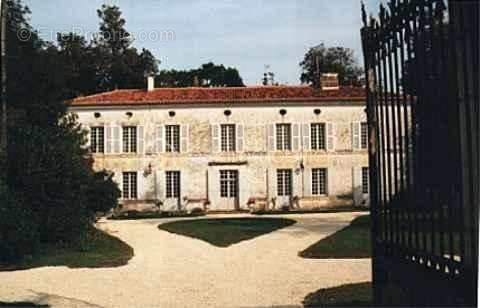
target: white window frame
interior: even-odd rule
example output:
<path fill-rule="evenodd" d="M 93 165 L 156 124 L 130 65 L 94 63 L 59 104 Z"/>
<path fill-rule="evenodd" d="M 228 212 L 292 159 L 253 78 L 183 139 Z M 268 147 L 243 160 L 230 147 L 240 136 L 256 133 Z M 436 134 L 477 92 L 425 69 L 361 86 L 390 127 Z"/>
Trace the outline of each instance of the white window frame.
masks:
<path fill-rule="evenodd" d="M 221 124 L 220 127 L 220 148 L 221 152 L 235 152 L 237 149 L 237 128 L 235 124 Z"/>
<path fill-rule="evenodd" d="M 136 172 L 122 172 L 122 199 L 127 200 L 137 200 L 138 198 L 138 173 Z"/>
<path fill-rule="evenodd" d="M 174 125 L 165 125 L 165 152 L 170 153 L 180 153 L 181 141 L 181 127 L 182 126 L 173 124 Z"/>
<path fill-rule="evenodd" d="M 138 136 L 137 127 L 135 126 L 123 126 L 122 129 L 122 147 L 123 153 L 129 153 L 133 154 L 134 153 L 136 154 L 138 150 L 137 145 L 138 140 Z"/>
<path fill-rule="evenodd" d="M 319 122 L 317 123 L 311 123 L 310 126 L 310 143 L 311 141 L 310 147 L 312 151 L 325 151 L 327 146 L 326 125 L 327 124 Z"/>
<path fill-rule="evenodd" d="M 276 180 L 277 191 L 277 195 L 281 197 L 292 196 L 293 190 L 293 173 L 292 169 L 277 169 L 276 172 L 277 177 Z"/>
<path fill-rule="evenodd" d="M 90 149 L 91 153 L 98 154 L 104 154 L 105 152 L 105 127 L 103 126 L 92 126 L 90 129 Z"/>
<path fill-rule="evenodd" d="M 275 136 L 276 150 L 279 151 L 292 151 L 292 124 L 288 123 L 277 123 L 275 126 Z"/>
<path fill-rule="evenodd" d="M 317 196 L 324 196 L 328 195 L 328 169 L 326 168 L 312 168 L 311 171 L 311 191 L 312 195 Z"/>
<path fill-rule="evenodd" d="M 172 170 L 170 171 L 166 171 L 165 174 L 165 197 L 168 199 L 176 199 L 180 198 L 181 184 L 181 172 L 176 170 Z"/>
<path fill-rule="evenodd" d="M 369 167 L 362 167 L 362 178 L 361 176 L 362 184 L 362 192 L 364 195 L 368 195 L 370 190 L 369 184 L 370 185 L 369 180 L 370 182 L 369 175 Z"/>

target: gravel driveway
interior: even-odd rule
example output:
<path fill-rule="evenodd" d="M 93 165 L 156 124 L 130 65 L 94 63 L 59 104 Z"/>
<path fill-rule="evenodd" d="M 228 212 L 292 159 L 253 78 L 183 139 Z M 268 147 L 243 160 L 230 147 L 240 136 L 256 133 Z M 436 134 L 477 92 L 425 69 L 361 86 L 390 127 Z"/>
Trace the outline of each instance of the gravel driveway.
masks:
<path fill-rule="evenodd" d="M 315 242 L 347 225 L 358 213 L 333 213 L 328 214 L 288 215 L 282 216 L 298 221 L 295 225 L 225 248 L 219 248 L 202 241 L 158 230 L 158 224 L 173 220 L 111 221 L 99 223 L 99 227 L 122 239 L 134 248 L 135 256 L 126 266 L 115 268 L 93 269 L 69 269 L 65 267 L 47 267 L 31 270 L 11 272 L 0 272 L 0 302 L 32 301 L 57 307 L 249 307 L 300 306 L 306 295 L 319 289 L 350 283 L 369 281 L 371 277 L 370 259 L 313 260 L 300 258 L 297 254 Z M 210 214 L 209 218 L 223 216 Z M 249 215 L 228 215 L 238 217 Z"/>

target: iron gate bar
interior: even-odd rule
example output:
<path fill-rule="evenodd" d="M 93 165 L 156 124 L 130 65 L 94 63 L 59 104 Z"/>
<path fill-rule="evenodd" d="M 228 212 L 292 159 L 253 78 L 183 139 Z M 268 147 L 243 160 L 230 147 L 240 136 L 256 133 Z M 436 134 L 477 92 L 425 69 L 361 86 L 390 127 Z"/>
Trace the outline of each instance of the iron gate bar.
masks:
<path fill-rule="evenodd" d="M 362 37 L 367 85 L 367 108 L 369 127 L 369 151 L 372 228 L 374 295 L 378 304 L 388 304 L 388 292 L 393 286 L 405 295 L 404 305 L 469 305 L 477 302 L 476 288 L 478 269 L 479 145 L 479 130 L 478 72 L 472 68 L 478 68 L 478 2 L 449 2 L 448 10 L 443 0 L 397 0 L 389 2 L 388 9 L 381 5 L 378 20 L 372 17 L 368 20 L 362 4 Z"/>

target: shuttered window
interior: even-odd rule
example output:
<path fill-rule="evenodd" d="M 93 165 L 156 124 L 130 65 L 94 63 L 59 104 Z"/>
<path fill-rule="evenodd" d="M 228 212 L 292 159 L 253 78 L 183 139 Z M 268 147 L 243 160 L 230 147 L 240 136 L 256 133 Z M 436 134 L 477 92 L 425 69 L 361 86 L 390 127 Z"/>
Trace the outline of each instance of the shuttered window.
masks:
<path fill-rule="evenodd" d="M 278 196 L 291 196 L 292 194 L 292 170 L 290 169 L 278 169 L 277 172 L 277 192 Z"/>
<path fill-rule="evenodd" d="M 368 147 L 368 125 L 366 122 L 362 122 L 361 125 L 361 148 L 363 149 L 367 149 Z"/>
<path fill-rule="evenodd" d="M 166 143 L 166 152 L 180 152 L 180 126 L 178 125 L 168 125 L 164 128 L 166 129 L 165 133 Z"/>
<path fill-rule="evenodd" d="M 276 127 L 276 138 L 277 150 L 282 151 L 291 151 L 292 149 L 292 138 L 291 125 L 289 124 L 277 124 Z"/>
<path fill-rule="evenodd" d="M 362 167 L 362 190 L 363 194 L 368 194 L 369 192 L 369 168 L 367 167 Z"/>
<path fill-rule="evenodd" d="M 104 147 L 105 143 L 105 132 L 104 127 L 92 127 L 91 129 L 90 138 L 91 146 L 90 144 L 91 152 L 94 153 L 104 153 L 105 149 Z"/>
<path fill-rule="evenodd" d="M 168 171 L 164 174 L 166 174 L 166 198 L 179 198 L 180 196 L 180 171 Z"/>
<path fill-rule="evenodd" d="M 133 126 L 129 126 L 127 127 L 123 127 L 123 152 L 126 153 L 136 153 L 137 151 L 137 127 Z"/>
<path fill-rule="evenodd" d="M 323 168 L 315 168 L 317 169 L 312 169 L 312 178 L 311 176 L 312 184 L 312 195 L 326 195 L 327 193 L 327 169 Z"/>
<path fill-rule="evenodd" d="M 325 134 L 325 124 L 323 123 L 312 123 L 311 126 L 311 137 L 310 135 L 311 141 L 311 150 L 324 150 L 326 149 Z"/>
<path fill-rule="evenodd" d="M 137 172 L 124 172 L 122 173 L 123 177 L 123 191 L 122 193 L 123 199 L 130 200 L 138 199 L 137 198 L 138 185 L 137 182 Z"/>
<path fill-rule="evenodd" d="M 236 135 L 235 124 L 223 124 L 225 125 L 221 125 L 221 151 L 224 152 L 232 152 L 236 151 L 236 141 L 235 143 Z"/>

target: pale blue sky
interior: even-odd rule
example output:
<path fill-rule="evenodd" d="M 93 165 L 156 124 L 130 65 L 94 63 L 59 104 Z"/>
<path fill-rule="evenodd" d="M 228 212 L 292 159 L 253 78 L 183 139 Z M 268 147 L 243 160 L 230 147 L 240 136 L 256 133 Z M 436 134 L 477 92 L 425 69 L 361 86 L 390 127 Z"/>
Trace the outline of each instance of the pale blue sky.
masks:
<path fill-rule="evenodd" d="M 104 3 L 116 4 L 121 8 L 127 21 L 126 28 L 136 39 L 133 45 L 138 48 L 149 48 L 162 63 L 160 69 L 184 69 L 195 68 L 208 61 L 238 68 L 247 85 L 259 84 L 267 64 L 275 74 L 278 82 L 298 85 L 300 72 L 299 64 L 308 48 L 323 42 L 328 46 L 338 45 L 353 48 L 359 63 L 362 61 L 360 34 L 361 21 L 360 0 L 154 0 L 22 0 L 32 9 L 31 24 L 40 31 L 43 38 L 48 39 L 57 32 L 73 31 L 85 34 L 97 31 L 99 21 L 95 11 Z M 379 0 L 366 0 L 369 9 L 376 13 Z"/>

